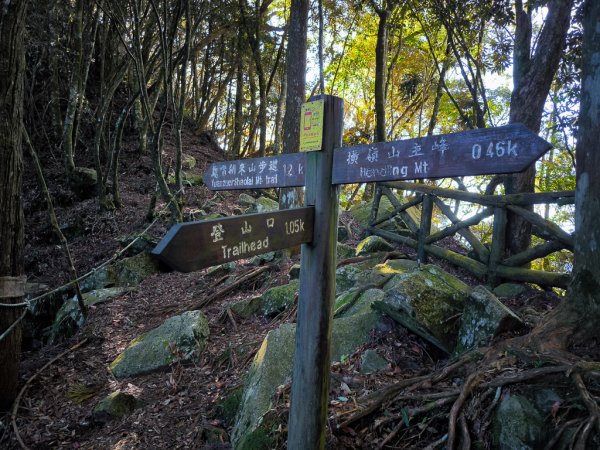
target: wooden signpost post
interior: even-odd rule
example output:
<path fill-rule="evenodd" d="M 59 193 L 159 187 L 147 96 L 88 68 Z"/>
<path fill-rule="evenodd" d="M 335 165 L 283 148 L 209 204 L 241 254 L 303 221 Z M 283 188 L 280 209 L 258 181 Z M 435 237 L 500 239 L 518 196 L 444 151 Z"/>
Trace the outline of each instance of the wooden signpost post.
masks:
<path fill-rule="evenodd" d="M 343 99 L 331 96 L 325 97 L 304 107 L 300 125 L 308 132 L 302 148 L 310 153 L 295 153 L 271 157 L 212 163 L 203 176 L 206 183 L 211 190 L 306 186 L 304 208 L 175 225 L 155 248 L 153 254 L 175 269 L 186 272 L 275 250 L 302 244 L 299 300 L 288 439 L 288 449 L 300 450 L 324 448 L 329 384 L 330 342 L 334 299 L 339 188 L 339 184 L 518 172 L 525 169 L 552 146 L 519 124 L 444 135 L 341 148 L 343 121 Z"/>

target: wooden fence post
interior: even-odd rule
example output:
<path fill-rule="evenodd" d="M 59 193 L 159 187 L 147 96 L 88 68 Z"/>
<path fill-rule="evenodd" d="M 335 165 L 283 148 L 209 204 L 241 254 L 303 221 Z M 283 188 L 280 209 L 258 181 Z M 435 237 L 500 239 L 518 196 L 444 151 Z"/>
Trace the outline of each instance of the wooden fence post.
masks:
<path fill-rule="evenodd" d="M 425 248 L 425 239 L 429 236 L 431 229 L 433 206 L 433 196 L 427 193 L 423 198 L 420 227 L 418 233 L 418 237 L 417 258 L 420 263 L 427 264 L 427 254 Z"/>
<path fill-rule="evenodd" d="M 305 205 L 315 207 L 314 231 L 312 243 L 302 245 L 299 301 L 298 310 L 290 411 L 289 416 L 288 450 L 324 449 L 325 444 L 330 368 L 330 344 L 333 308 L 335 297 L 335 281 L 339 188 L 332 185 L 333 149 L 341 146 L 343 126 L 343 99 L 332 96 L 325 96 L 323 141 L 322 152 L 307 152 Z"/>

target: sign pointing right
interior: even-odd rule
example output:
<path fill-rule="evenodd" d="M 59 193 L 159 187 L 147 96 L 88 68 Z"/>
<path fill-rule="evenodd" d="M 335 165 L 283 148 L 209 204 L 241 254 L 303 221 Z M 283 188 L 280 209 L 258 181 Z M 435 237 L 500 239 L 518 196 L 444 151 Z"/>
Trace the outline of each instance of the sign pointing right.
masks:
<path fill-rule="evenodd" d="M 339 148 L 334 152 L 333 175 L 333 184 L 340 184 L 409 179 L 434 178 L 520 172 L 524 170 L 532 163 L 551 148 L 551 144 L 539 137 L 521 124 L 512 124 L 506 126 L 404 140 Z"/>

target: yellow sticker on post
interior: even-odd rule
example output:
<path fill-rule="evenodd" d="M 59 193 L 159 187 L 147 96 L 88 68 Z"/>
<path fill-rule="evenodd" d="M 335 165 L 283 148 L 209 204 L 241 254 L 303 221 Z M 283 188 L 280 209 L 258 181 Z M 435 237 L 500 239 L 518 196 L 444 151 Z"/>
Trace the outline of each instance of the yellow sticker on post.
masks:
<path fill-rule="evenodd" d="M 324 99 L 304 103 L 301 108 L 300 129 L 300 152 L 319 151 L 322 149 L 323 130 L 324 104 Z"/>

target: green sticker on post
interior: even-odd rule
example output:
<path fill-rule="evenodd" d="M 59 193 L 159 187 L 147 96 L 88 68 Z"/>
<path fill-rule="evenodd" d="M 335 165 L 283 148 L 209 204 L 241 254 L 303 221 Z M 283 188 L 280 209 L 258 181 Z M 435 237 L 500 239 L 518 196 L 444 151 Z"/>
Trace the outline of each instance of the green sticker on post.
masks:
<path fill-rule="evenodd" d="M 323 130 L 324 100 L 320 100 L 304 103 L 301 108 L 300 129 L 300 152 L 315 151 L 320 151 L 322 148 Z"/>

